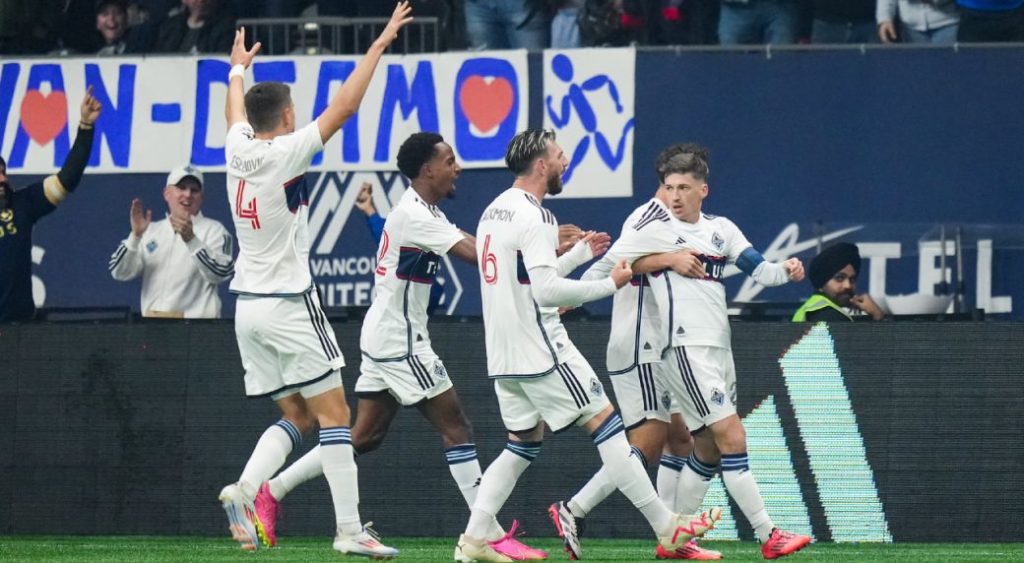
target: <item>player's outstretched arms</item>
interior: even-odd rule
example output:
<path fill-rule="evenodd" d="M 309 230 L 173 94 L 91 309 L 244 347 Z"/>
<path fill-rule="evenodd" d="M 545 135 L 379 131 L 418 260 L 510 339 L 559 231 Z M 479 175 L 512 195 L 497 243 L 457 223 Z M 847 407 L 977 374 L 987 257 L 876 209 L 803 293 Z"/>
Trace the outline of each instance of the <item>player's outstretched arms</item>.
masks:
<path fill-rule="evenodd" d="M 244 98 L 244 69 L 248 69 L 261 47 L 261 42 L 255 43 L 251 49 L 245 49 L 245 30 L 243 26 L 236 31 L 230 57 L 230 62 L 232 69 L 229 75 L 229 88 L 226 100 L 226 118 L 228 129 L 236 123 L 245 121 Z M 242 72 L 235 69 L 240 64 L 242 68 Z"/>
<path fill-rule="evenodd" d="M 687 249 L 674 252 L 655 254 L 645 256 L 635 261 L 632 266 L 635 274 L 645 274 L 670 269 L 682 276 L 701 279 L 705 277 L 706 273 L 703 261 L 700 260 L 700 253 L 691 249 Z"/>
<path fill-rule="evenodd" d="M 584 281 L 568 279 L 559 276 L 555 268 L 550 266 L 538 266 L 529 270 L 531 292 L 536 303 L 543 307 L 573 307 L 612 295 L 622 285 L 628 282 L 628 278 L 620 284 L 613 268 L 611 276 L 602 279 L 591 281 Z"/>
<path fill-rule="evenodd" d="M 769 287 L 779 286 L 791 281 L 795 282 L 800 281 L 804 278 L 804 271 L 802 263 L 797 258 L 791 258 L 781 263 L 772 263 L 765 260 L 761 253 L 751 247 L 742 251 L 736 262 L 736 266 L 759 284 Z"/>
<path fill-rule="evenodd" d="M 382 55 L 397 37 L 400 30 L 414 19 L 410 16 L 412 9 L 408 1 L 403 0 L 397 4 L 389 22 L 333 98 L 328 106 L 317 119 L 322 141 L 325 144 L 357 110 L 365 94 L 367 88 Z"/>
<path fill-rule="evenodd" d="M 467 263 L 474 265 L 478 264 L 478 258 L 476 254 L 476 239 L 473 235 L 463 232 L 464 238 L 449 249 L 448 254 L 458 258 Z"/>

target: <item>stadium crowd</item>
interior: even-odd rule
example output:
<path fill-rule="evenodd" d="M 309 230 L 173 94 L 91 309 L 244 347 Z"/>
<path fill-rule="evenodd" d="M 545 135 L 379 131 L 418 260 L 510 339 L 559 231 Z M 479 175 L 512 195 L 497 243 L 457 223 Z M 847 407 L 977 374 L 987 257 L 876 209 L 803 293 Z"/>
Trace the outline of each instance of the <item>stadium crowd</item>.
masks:
<path fill-rule="evenodd" d="M 443 49 L 527 48 L 531 49 L 629 45 L 799 44 L 1005 42 L 1024 41 L 1024 0 L 423 0 L 417 3 L 417 15 L 438 18 Z M 120 55 L 155 53 L 229 53 L 234 25 L 238 19 L 309 17 L 388 17 L 391 2 L 343 0 L 0 0 L 0 55 L 77 54 Z"/>

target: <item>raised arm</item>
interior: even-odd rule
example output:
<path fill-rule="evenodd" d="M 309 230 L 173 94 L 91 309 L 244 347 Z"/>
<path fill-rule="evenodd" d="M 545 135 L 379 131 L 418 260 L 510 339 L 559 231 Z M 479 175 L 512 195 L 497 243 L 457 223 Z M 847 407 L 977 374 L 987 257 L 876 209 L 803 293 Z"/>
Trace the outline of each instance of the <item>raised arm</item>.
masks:
<path fill-rule="evenodd" d="M 243 26 L 236 31 L 230 58 L 232 69 L 229 75 L 229 83 L 226 101 L 226 117 L 228 129 L 236 123 L 246 121 L 244 105 L 244 70 L 249 68 L 253 59 L 262 46 L 259 41 L 250 49 L 245 49 L 245 30 Z M 237 69 L 240 65 L 241 69 Z"/>
<path fill-rule="evenodd" d="M 317 119 L 322 141 L 325 144 L 357 110 L 364 96 L 377 65 L 385 51 L 396 38 L 400 29 L 412 21 L 411 8 L 408 1 L 402 1 L 397 4 L 389 22 L 330 102 L 328 106 Z"/>

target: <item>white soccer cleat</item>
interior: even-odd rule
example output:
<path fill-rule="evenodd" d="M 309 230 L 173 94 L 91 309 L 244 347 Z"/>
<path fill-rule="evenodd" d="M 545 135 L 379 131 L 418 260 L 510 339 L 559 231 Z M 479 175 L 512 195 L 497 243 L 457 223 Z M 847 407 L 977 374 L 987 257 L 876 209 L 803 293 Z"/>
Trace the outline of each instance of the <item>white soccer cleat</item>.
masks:
<path fill-rule="evenodd" d="M 714 528 L 715 524 L 721 517 L 722 509 L 717 506 L 706 511 L 694 515 L 677 514 L 673 525 L 669 531 L 668 535 L 659 537 L 659 543 L 667 552 L 673 552 L 677 549 L 684 546 L 691 538 L 703 536 L 707 532 Z"/>
<path fill-rule="evenodd" d="M 582 558 L 582 548 L 579 535 L 582 533 L 581 525 L 582 519 L 577 518 L 571 512 L 565 503 L 560 501 L 549 506 L 548 512 L 559 536 L 563 541 L 564 548 L 570 560 L 578 560 Z"/>
<path fill-rule="evenodd" d="M 226 513 L 232 538 L 240 544 L 241 550 L 254 551 L 258 549 L 260 542 L 258 530 L 261 526 L 254 507 L 252 500 L 247 497 L 237 483 L 224 486 L 219 496 L 219 499 Z"/>
<path fill-rule="evenodd" d="M 491 562 L 508 563 L 514 560 L 498 552 L 487 542 L 483 540 L 474 540 L 462 533 L 454 552 L 454 561 L 461 563 L 484 562 Z"/>
<path fill-rule="evenodd" d="M 382 544 L 377 533 L 372 527 L 372 522 L 367 522 L 359 533 L 352 535 L 338 533 L 333 544 L 333 549 L 343 554 L 361 556 L 376 560 L 386 560 L 395 558 L 399 554 L 399 550 Z"/>

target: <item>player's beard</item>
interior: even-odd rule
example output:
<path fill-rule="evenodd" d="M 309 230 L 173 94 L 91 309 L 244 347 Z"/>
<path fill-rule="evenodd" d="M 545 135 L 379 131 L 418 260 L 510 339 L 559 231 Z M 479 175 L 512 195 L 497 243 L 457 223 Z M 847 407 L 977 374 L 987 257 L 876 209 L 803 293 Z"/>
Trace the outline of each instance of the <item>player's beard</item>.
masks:
<path fill-rule="evenodd" d="M 563 191 L 563 183 L 561 174 L 554 174 L 549 176 L 547 180 L 547 195 L 557 195 Z"/>

